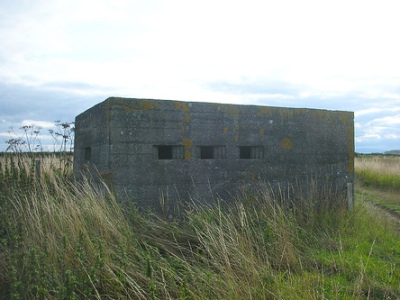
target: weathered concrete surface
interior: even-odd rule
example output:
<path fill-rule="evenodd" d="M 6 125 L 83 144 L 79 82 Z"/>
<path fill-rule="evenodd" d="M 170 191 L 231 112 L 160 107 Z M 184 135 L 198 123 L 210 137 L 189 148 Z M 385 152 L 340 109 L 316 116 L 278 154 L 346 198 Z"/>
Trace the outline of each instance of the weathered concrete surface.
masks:
<path fill-rule="evenodd" d="M 242 105 L 236 105 L 140 99 L 109 98 L 76 117 L 74 173 L 79 178 L 82 171 L 97 169 L 100 174 L 115 190 L 120 199 L 127 197 L 137 202 L 139 206 L 159 206 L 161 195 L 168 204 L 168 209 L 172 209 L 177 200 L 186 201 L 191 199 L 210 202 L 219 197 L 233 195 L 245 185 L 260 183 L 275 186 L 306 186 L 311 179 L 317 181 L 319 189 L 328 188 L 338 192 L 345 191 L 346 184 L 354 181 L 354 116 L 352 112 Z"/>

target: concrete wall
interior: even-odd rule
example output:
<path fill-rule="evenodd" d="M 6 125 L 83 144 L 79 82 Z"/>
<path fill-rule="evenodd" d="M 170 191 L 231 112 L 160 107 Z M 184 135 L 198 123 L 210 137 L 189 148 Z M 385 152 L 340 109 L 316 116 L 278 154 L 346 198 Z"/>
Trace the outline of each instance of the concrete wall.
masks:
<path fill-rule="evenodd" d="M 217 198 L 235 194 L 242 186 L 268 183 L 274 186 L 302 185 L 306 186 L 311 179 L 319 182 L 319 188 L 329 188 L 339 192 L 344 190 L 347 182 L 354 182 L 354 116 L 352 112 L 258 106 L 137 99 L 110 98 L 76 117 L 75 156 L 74 172 L 78 178 L 83 170 L 96 168 L 99 172 L 113 187 L 120 198 L 127 196 L 142 206 L 159 206 L 162 195 L 172 210 L 177 198 L 184 202 L 190 199 L 211 202 Z"/>

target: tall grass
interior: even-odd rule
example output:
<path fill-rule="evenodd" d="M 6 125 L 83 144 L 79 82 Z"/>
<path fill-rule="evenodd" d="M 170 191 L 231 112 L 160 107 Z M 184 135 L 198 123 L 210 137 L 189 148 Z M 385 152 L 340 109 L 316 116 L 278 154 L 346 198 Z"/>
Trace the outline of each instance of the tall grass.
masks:
<path fill-rule="evenodd" d="M 400 200 L 397 193 L 400 191 L 400 156 L 396 155 L 389 156 L 367 155 L 359 155 L 355 160 L 357 180 L 360 184 L 359 189 L 369 201 L 400 215 Z"/>
<path fill-rule="evenodd" d="M 390 156 L 364 155 L 360 155 L 356 157 L 355 166 L 356 174 L 361 183 L 367 186 L 375 187 L 381 189 L 388 189 L 398 191 L 400 191 L 400 156 L 396 155 Z"/>
<path fill-rule="evenodd" d="M 302 199 L 298 206 L 287 206 L 273 198 L 267 187 L 255 193 L 244 193 L 230 203 L 221 203 L 217 206 L 200 208 L 193 205 L 186 210 L 182 220 L 166 221 L 151 212 L 140 213 L 132 206 L 122 206 L 105 186 L 96 188 L 88 179 L 78 184 L 52 170 L 42 176 L 40 182 L 33 180 L 32 167 L 27 163 L 26 168 L 14 161 L 1 169 L 0 220 L 0 298 L 7 299 L 274 299 L 391 299 L 400 298 L 400 270 L 396 267 L 400 264 L 398 235 L 387 220 L 380 217 L 358 198 L 353 212 L 348 212 L 340 199 Z M 316 208 L 314 204 L 317 200 L 325 204 L 336 200 L 337 205 Z"/>

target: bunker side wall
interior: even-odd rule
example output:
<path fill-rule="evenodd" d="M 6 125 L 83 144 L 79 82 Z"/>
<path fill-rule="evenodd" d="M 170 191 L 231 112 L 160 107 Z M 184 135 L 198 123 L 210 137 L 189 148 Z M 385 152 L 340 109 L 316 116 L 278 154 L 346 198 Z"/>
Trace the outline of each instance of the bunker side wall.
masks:
<path fill-rule="evenodd" d="M 320 187 L 343 191 L 347 182 L 353 182 L 354 164 L 354 113 L 335 111 L 218 104 L 208 103 L 190 103 L 186 102 L 112 98 L 107 101 L 110 157 L 109 167 L 117 193 L 135 200 L 140 206 L 160 206 L 160 196 L 169 210 L 173 207 L 177 199 L 213 202 L 219 197 L 233 196 L 242 186 L 268 182 L 272 186 L 296 186 L 309 187 L 311 180 L 317 182 Z M 165 158 L 160 156 L 160 149 L 169 151 L 173 148 L 178 155 Z"/>
<path fill-rule="evenodd" d="M 104 101 L 77 116 L 75 122 L 75 127 L 74 162 L 74 174 L 77 179 L 81 178 L 83 174 L 88 174 L 89 171 L 95 177 L 100 174 L 106 179 L 110 169 L 109 162 L 110 155 L 109 153 L 110 147 L 109 128 L 107 120 L 110 116 L 109 115 L 108 107 Z"/>

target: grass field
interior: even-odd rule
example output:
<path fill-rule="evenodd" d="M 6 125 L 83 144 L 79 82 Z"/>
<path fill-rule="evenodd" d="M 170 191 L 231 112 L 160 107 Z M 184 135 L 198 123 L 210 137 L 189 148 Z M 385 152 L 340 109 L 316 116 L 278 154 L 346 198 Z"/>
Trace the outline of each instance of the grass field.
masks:
<path fill-rule="evenodd" d="M 96 189 L 88 181 L 74 185 L 70 178 L 71 166 L 64 161 L 45 164 L 38 182 L 34 173 L 34 159 L 26 157 L 7 159 L 3 156 L 0 160 L 0 299 L 273 299 L 400 299 L 400 242 L 397 224 L 382 211 L 376 208 L 373 203 L 395 210 L 399 202 L 396 196 L 397 186 L 382 184 L 385 180 L 377 179 L 390 173 L 395 177 L 400 164 L 399 158 L 391 158 L 390 167 L 376 168 L 387 163 L 386 157 L 356 157 L 356 170 L 358 180 L 354 210 L 350 212 L 340 205 L 324 210 L 316 209 L 310 204 L 316 199 L 303 199 L 301 206 L 291 208 L 279 205 L 272 199 L 268 189 L 260 190 L 258 194 L 244 195 L 234 200 L 230 206 L 222 205 L 201 210 L 194 207 L 186 211 L 183 219 L 171 222 L 163 220 L 151 212 L 140 213 L 133 207 L 121 206 L 107 189 Z M 364 177 L 365 172 L 375 174 L 375 179 L 371 180 Z"/>
<path fill-rule="evenodd" d="M 398 193 L 400 190 L 400 155 L 386 155 L 388 156 L 380 155 L 359 155 L 355 162 L 355 167 L 358 179 L 364 186 L 371 187 L 378 189 L 397 191 Z"/>
<path fill-rule="evenodd" d="M 399 195 L 400 189 L 400 155 L 384 156 L 360 155 L 356 161 L 356 172 L 359 185 L 358 189 L 360 193 L 363 193 L 366 200 L 397 213 L 400 214 L 400 199 Z"/>

